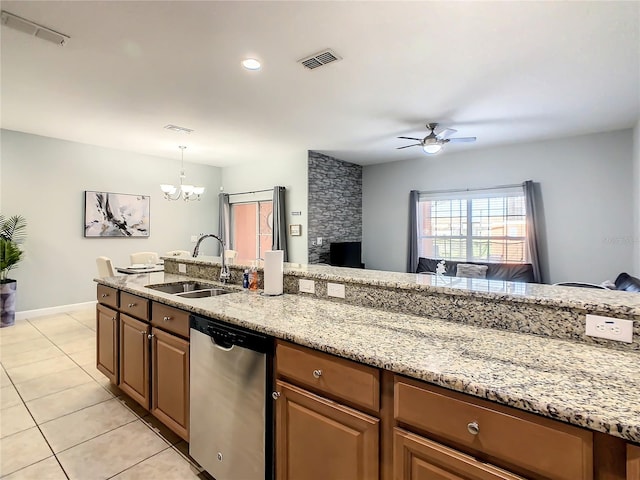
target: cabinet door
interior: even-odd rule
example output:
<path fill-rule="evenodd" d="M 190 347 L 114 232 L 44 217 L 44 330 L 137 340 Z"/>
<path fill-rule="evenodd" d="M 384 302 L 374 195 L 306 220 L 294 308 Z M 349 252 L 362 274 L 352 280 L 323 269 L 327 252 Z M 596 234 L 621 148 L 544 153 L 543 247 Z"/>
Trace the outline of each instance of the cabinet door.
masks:
<path fill-rule="evenodd" d="M 335 480 L 348 479 L 353 480 L 378 479 L 379 447 L 379 420 L 370 416 L 278 380 L 275 385 L 280 396 L 276 402 L 276 474 L 278 480 Z"/>
<path fill-rule="evenodd" d="M 96 316 L 97 346 L 96 351 L 97 355 L 97 369 L 107 376 L 112 383 L 118 384 L 118 312 L 99 304 L 96 309 Z"/>
<path fill-rule="evenodd" d="M 150 326 L 145 323 L 121 313 L 120 318 L 120 381 L 118 385 L 121 389 L 145 408 L 149 410 L 149 340 Z"/>
<path fill-rule="evenodd" d="M 628 444 L 627 447 L 627 480 L 640 480 L 640 446 Z"/>
<path fill-rule="evenodd" d="M 152 328 L 152 394 L 151 413 L 185 440 L 189 440 L 188 430 L 189 420 L 189 342 L 156 328 Z"/>
<path fill-rule="evenodd" d="M 394 428 L 394 453 L 393 462 L 394 480 L 524 480 L 523 478 L 488 464 L 482 463 L 471 457 L 437 443 L 398 428 Z"/>

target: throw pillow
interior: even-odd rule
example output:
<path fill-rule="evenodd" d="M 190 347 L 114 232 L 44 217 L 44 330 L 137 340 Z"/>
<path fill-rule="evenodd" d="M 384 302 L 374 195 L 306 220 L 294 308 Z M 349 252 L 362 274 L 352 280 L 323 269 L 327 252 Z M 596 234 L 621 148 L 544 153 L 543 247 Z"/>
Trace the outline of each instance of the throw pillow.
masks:
<path fill-rule="evenodd" d="M 489 266 L 484 265 L 462 264 L 457 264 L 456 277 L 477 278 L 486 278 L 486 274 Z"/>

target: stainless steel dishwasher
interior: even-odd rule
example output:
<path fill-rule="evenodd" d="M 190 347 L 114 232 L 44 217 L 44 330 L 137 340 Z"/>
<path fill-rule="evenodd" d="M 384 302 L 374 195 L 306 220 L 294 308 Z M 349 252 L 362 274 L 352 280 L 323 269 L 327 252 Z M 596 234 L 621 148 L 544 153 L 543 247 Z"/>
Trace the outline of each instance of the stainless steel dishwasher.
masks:
<path fill-rule="evenodd" d="M 191 315 L 190 362 L 190 455 L 217 480 L 271 480 L 273 476 L 273 403 L 270 395 L 272 390 L 273 339 L 264 335 L 211 319 Z"/>

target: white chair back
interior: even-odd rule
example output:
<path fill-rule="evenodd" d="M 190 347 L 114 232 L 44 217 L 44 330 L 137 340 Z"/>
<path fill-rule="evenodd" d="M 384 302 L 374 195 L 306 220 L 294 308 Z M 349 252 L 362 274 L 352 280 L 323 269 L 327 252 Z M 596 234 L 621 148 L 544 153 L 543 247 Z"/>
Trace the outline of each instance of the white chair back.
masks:
<path fill-rule="evenodd" d="M 155 252 L 138 252 L 130 254 L 130 260 L 131 264 L 146 264 L 150 263 L 157 264 L 159 260 L 159 255 Z"/>
<path fill-rule="evenodd" d="M 98 271 L 98 277 L 104 277 L 115 276 L 114 270 L 112 262 L 110 258 L 104 256 L 96 257 L 96 263 Z"/>

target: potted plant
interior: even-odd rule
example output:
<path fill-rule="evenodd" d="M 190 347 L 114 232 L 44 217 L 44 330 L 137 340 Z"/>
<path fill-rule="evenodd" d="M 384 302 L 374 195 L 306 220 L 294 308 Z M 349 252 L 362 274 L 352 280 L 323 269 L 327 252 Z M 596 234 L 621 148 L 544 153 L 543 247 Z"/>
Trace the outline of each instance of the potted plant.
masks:
<path fill-rule="evenodd" d="M 26 221 L 24 217 L 18 215 L 7 218 L 0 214 L 0 286 L 1 308 L 0 313 L 1 327 L 12 326 L 15 321 L 15 297 L 17 289 L 17 281 L 8 278 L 8 274 L 11 269 L 15 267 L 22 257 L 23 253 L 19 245 L 26 237 Z"/>

